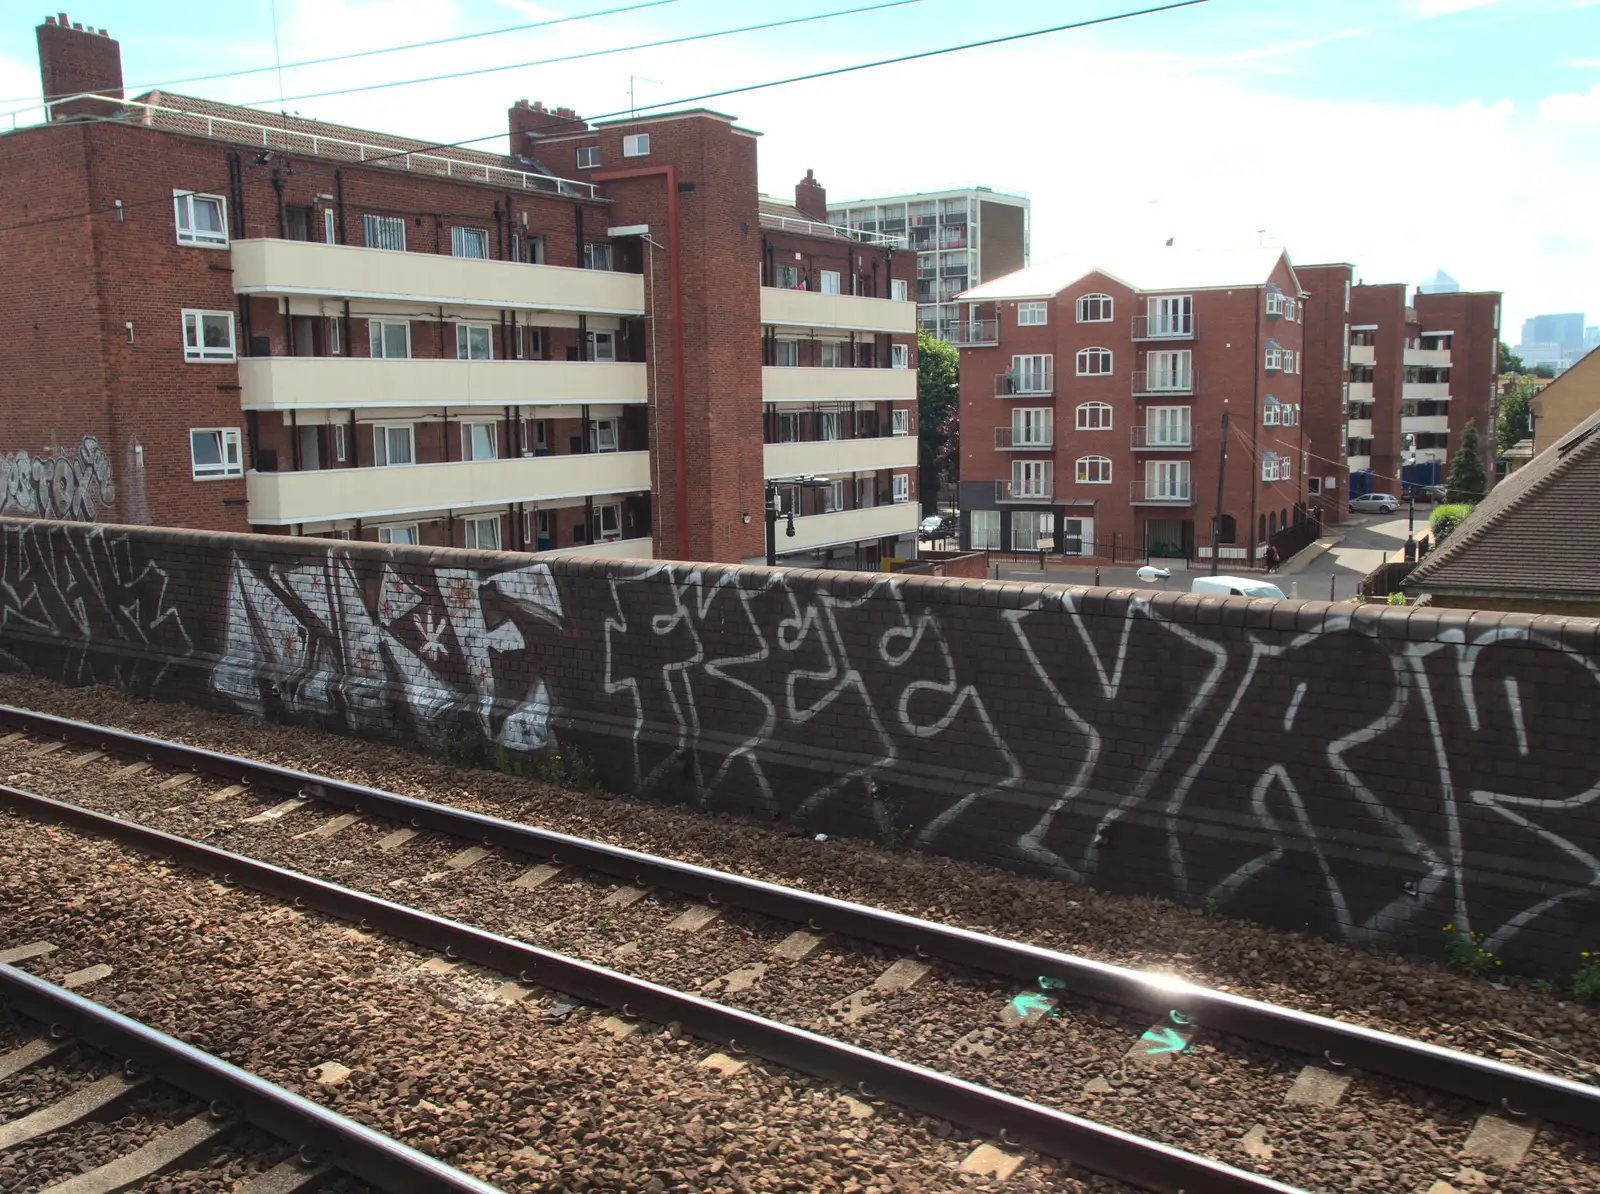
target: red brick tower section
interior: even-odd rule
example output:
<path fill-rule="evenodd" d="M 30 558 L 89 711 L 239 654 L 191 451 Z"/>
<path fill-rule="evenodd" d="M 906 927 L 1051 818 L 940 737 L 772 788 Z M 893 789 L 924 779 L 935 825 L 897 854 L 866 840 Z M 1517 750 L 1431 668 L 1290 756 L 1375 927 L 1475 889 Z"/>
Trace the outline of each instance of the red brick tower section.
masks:
<path fill-rule="evenodd" d="M 1344 521 L 1348 507 L 1347 438 L 1345 429 L 1349 364 L 1346 348 L 1349 336 L 1351 292 L 1354 279 L 1353 265 L 1345 263 L 1295 266 L 1295 272 L 1303 291 L 1305 362 L 1303 390 L 1308 509 L 1320 509 L 1324 524 Z M 1318 493 L 1311 493 L 1311 478 L 1316 478 Z"/>
<path fill-rule="evenodd" d="M 1351 317 L 1352 328 L 1359 338 L 1372 338 L 1372 409 L 1371 490 L 1399 495 L 1401 490 L 1401 420 L 1402 386 L 1405 374 L 1404 357 L 1407 340 L 1415 336 L 1416 329 L 1408 324 L 1407 287 L 1400 284 L 1357 285 L 1353 290 Z M 1352 380 L 1360 373 L 1354 349 L 1352 353 Z"/>
<path fill-rule="evenodd" d="M 810 219 L 819 223 L 827 223 L 827 209 L 826 190 L 815 178 L 812 170 L 808 169 L 805 178 L 795 185 L 795 206 Z"/>
<path fill-rule="evenodd" d="M 58 104 L 51 102 L 59 97 L 96 93 L 120 102 L 124 97 L 119 44 L 103 29 L 85 28 L 79 23 L 69 25 L 67 14 L 63 13 L 48 18 L 36 30 L 43 93 L 51 121 L 109 115 L 109 105 L 95 100 L 82 100 Z"/>
<path fill-rule="evenodd" d="M 534 145 L 541 135 L 582 132 L 588 129 L 588 125 L 570 108 L 546 109 L 540 100 L 530 104 L 524 97 L 512 105 L 508 111 L 511 152 L 516 155 L 536 156 Z"/>
<path fill-rule="evenodd" d="M 1498 361 L 1500 292 L 1466 292 L 1431 294 L 1417 293 L 1413 301 L 1422 332 L 1451 331 L 1449 439 L 1447 451 L 1453 456 L 1468 421 L 1475 422 L 1480 438 L 1480 451 L 1487 477 L 1494 478 L 1496 400 L 1498 384 Z"/>

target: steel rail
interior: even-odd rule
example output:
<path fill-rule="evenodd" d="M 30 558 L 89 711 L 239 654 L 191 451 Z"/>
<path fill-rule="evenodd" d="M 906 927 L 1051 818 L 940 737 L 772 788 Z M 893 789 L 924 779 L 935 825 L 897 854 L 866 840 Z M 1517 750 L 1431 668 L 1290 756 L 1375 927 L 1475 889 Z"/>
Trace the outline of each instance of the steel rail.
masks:
<path fill-rule="evenodd" d="M 151 855 L 271 896 L 444 953 L 447 958 L 474 963 L 657 1023 L 678 1025 L 685 1032 L 867 1094 L 894 1102 L 1161 1194 L 1306 1194 L 1298 1188 L 1020 1098 L 754 1014 L 345 887 L 97 811 L 0 784 L 0 803 L 31 819 L 57 822 L 101 835 Z"/>
<path fill-rule="evenodd" d="M 1386 1032 L 1207 988 L 1171 976 L 1149 973 L 580 838 L 328 777 L 0 704 L 0 723 L 246 782 L 409 824 L 757 913 L 1017 980 L 1033 988 L 1043 979 L 1078 996 L 1164 1015 L 1175 1010 L 1201 1026 L 1320 1059 L 1336 1068 L 1354 1067 L 1497 1107 L 1514 1116 L 1530 1115 L 1590 1131 L 1600 1122 L 1600 1088 Z"/>
<path fill-rule="evenodd" d="M 498 1188 L 201 1050 L 10 965 L 0 964 L 0 1000 L 27 1016 L 123 1060 L 202 1101 L 209 1102 L 217 1114 L 236 1113 L 255 1127 L 321 1158 L 379 1188 L 401 1194 L 500 1194 Z"/>

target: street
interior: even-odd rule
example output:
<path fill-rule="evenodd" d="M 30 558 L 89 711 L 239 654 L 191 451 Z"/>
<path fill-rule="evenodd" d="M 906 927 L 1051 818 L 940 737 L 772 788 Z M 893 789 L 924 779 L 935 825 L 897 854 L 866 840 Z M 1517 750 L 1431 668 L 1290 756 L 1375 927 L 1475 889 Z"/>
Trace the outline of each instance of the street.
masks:
<path fill-rule="evenodd" d="M 1362 578 L 1387 559 L 1401 558 L 1408 529 L 1407 515 L 1403 509 L 1392 515 L 1349 514 L 1346 522 L 1330 527 L 1319 541 L 1284 564 L 1272 578 L 1288 596 L 1343 599 L 1354 594 Z M 1155 560 L 1154 566 L 1171 569 L 1171 578 L 1149 586 L 1135 576 L 1139 563 L 1098 568 L 1099 584 L 1108 586 L 1188 591 L 1192 577 L 1209 574 L 1209 566 L 1185 568 L 1182 561 Z M 1055 583 L 1096 584 L 1097 569 L 1091 564 L 1079 564 L 1050 559 L 1042 578 Z M 998 578 L 1037 581 L 1042 577 L 1037 565 L 998 563 Z M 1426 511 L 1419 509 L 1416 523 L 1419 535 L 1427 533 Z M 1229 572 L 1229 562 L 1224 561 L 1218 571 Z"/>

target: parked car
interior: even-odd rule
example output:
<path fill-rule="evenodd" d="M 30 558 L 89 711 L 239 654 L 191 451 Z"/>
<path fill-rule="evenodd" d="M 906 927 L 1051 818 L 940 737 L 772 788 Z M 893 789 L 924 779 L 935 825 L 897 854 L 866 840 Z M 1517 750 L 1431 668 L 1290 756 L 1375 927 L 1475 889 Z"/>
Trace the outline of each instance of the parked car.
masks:
<path fill-rule="evenodd" d="M 1253 597 L 1282 598 L 1286 596 L 1277 585 L 1259 579 L 1237 576 L 1220 575 L 1197 577 L 1192 580 L 1191 593 L 1230 595 Z"/>
<path fill-rule="evenodd" d="M 1447 489 L 1441 485 L 1417 486 L 1414 497 L 1417 502 L 1430 503 L 1444 503 L 1447 499 Z"/>
<path fill-rule="evenodd" d="M 1395 512 L 1400 504 L 1398 498 L 1391 494 L 1377 493 L 1370 493 L 1351 499 L 1349 509 L 1354 512 L 1390 514 Z"/>
<path fill-rule="evenodd" d="M 955 536 L 958 532 L 958 521 L 954 516 L 933 514 L 923 518 L 919 524 L 919 539 L 930 540 Z"/>

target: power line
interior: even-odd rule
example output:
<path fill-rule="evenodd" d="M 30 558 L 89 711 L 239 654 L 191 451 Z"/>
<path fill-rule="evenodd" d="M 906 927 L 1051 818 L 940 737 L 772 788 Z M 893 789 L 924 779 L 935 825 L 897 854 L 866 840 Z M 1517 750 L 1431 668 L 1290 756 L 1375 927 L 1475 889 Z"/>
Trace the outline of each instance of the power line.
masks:
<path fill-rule="evenodd" d="M 243 106 L 251 107 L 276 102 L 298 101 L 430 83 L 579 60 L 639 50 L 656 48 L 855 15 L 920 3 L 925 0 L 886 0 L 884 2 L 848 9 L 764 22 L 745 26 L 666 38 L 642 43 L 594 50 L 544 59 L 472 69 L 429 76 L 295 95 L 280 101 L 269 99 L 250 101 Z"/>
<path fill-rule="evenodd" d="M 455 43 L 608 16 L 617 15 L 679 2 L 681 0 L 644 0 L 644 2 L 496 29 L 432 39 L 424 41 L 347 53 L 285 64 L 220 72 L 131 86 L 126 90 L 141 91 L 191 83 L 294 69 Z M 8 97 L 0 102 L 23 102 L 33 97 Z"/>
<path fill-rule="evenodd" d="M 1174 0 L 1168 3 L 1017 33 L 1004 35 L 757 83 L 748 84 L 584 118 L 575 117 L 565 123 L 577 128 L 587 127 L 588 122 L 621 118 L 639 113 L 701 103 L 708 100 L 783 86 L 1003 44 L 1197 6 L 1212 0 Z M 413 147 L 365 159 L 359 165 L 370 165 L 413 154 L 465 147 L 506 136 L 504 130 L 486 135 Z M 0 233 L 93 216 L 119 210 L 117 205 L 1 226 Z M 121 205 L 120 211 L 151 204 L 170 202 L 169 194 Z M 546 133 L 561 126 L 555 123 L 539 131 Z M 220 190 L 224 183 L 196 190 Z M 104 118 L 109 123 L 117 118 Z"/>

